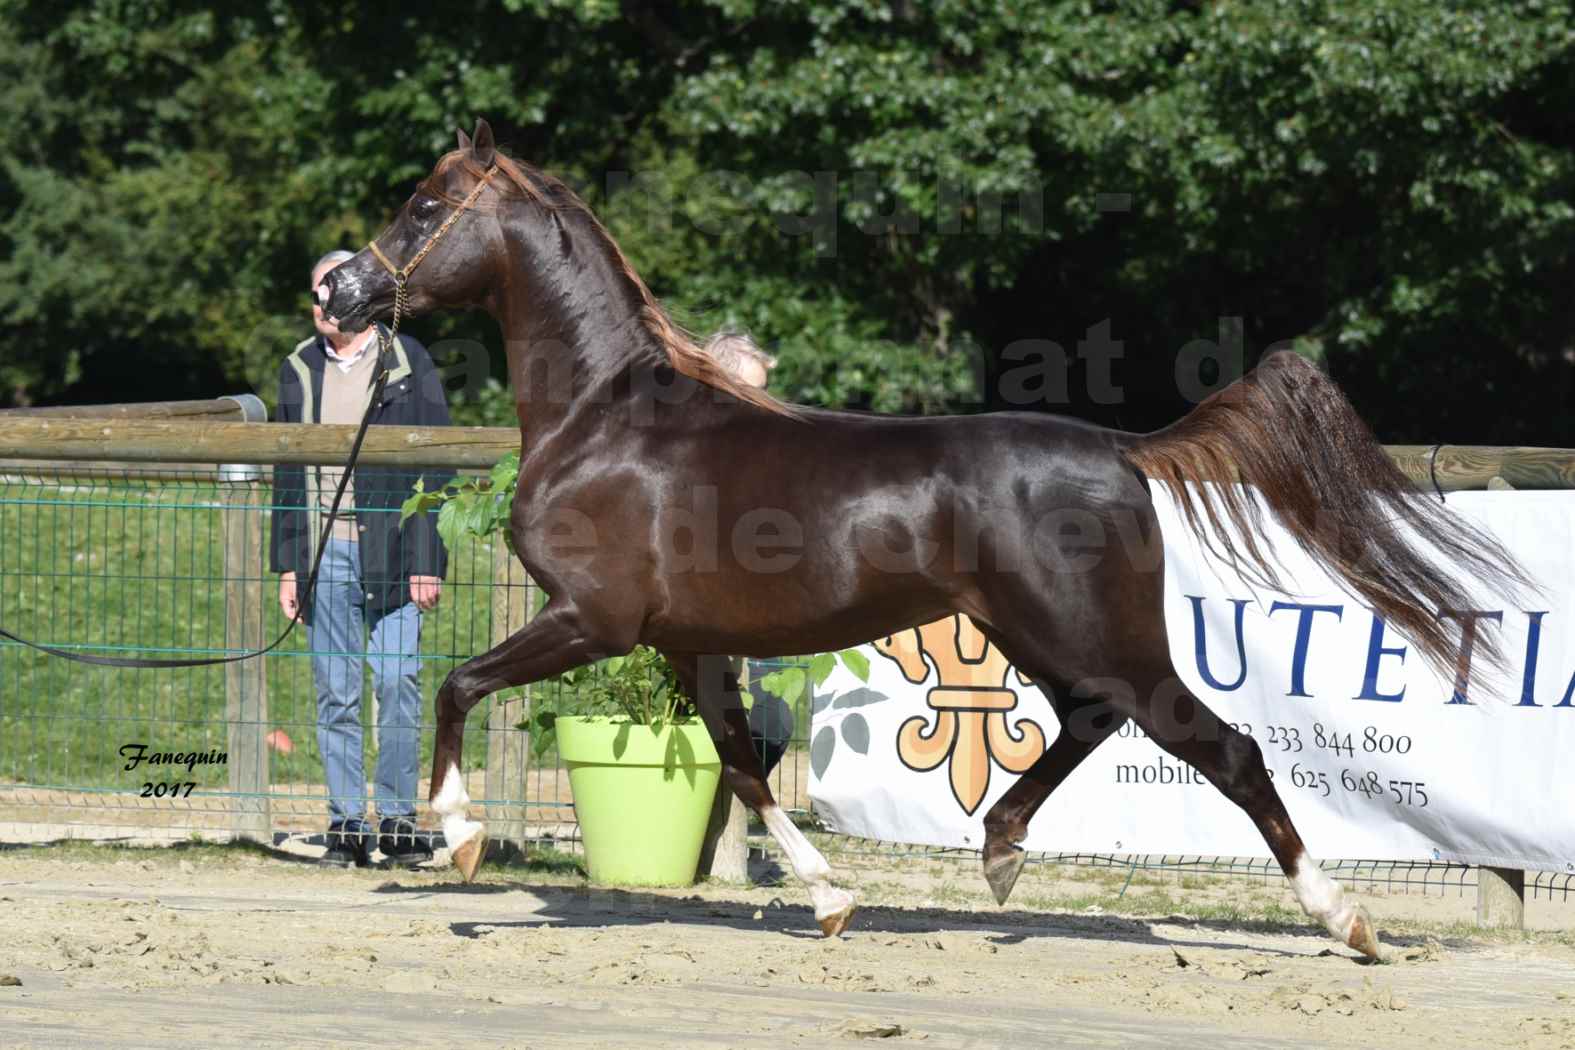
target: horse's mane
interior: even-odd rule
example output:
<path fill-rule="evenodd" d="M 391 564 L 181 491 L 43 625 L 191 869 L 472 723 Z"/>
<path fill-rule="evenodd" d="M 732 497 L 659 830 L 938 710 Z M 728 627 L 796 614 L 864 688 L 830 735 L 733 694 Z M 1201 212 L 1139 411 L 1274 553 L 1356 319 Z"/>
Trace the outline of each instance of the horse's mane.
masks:
<path fill-rule="evenodd" d="M 497 168 L 519 195 L 546 209 L 580 215 L 622 275 L 628 280 L 641 299 L 639 322 L 664 350 L 671 366 L 681 374 L 775 414 L 797 417 L 798 411 L 763 390 L 741 381 L 700 346 L 693 335 L 675 323 L 630 263 L 611 234 L 579 196 L 560 180 L 498 151 L 494 155 Z M 441 157 L 432 174 L 438 176 L 459 165 L 479 180 L 485 173 L 474 162 L 468 151 L 454 150 Z M 428 182 L 426 191 L 457 206 L 460 202 L 441 192 L 441 188 Z"/>

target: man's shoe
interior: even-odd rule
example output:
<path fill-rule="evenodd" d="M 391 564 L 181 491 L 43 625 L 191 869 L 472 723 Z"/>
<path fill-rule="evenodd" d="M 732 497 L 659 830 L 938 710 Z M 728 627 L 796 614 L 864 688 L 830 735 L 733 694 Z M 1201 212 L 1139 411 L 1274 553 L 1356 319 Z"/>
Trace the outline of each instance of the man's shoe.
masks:
<path fill-rule="evenodd" d="M 363 821 L 349 820 L 332 824 L 327 833 L 327 849 L 318 862 L 323 865 L 341 868 L 366 867 L 370 864 L 369 829 Z"/>
<path fill-rule="evenodd" d="M 431 833 L 417 828 L 413 820 L 405 817 L 382 819 L 379 829 L 379 847 L 386 861 L 395 865 L 412 866 L 432 860 L 434 855 Z"/>

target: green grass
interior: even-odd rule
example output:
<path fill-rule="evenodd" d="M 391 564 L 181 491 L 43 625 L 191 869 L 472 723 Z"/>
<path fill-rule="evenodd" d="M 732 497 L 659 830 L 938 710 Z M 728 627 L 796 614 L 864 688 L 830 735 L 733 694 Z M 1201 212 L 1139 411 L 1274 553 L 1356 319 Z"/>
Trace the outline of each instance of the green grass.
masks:
<path fill-rule="evenodd" d="M 277 859 L 277 853 L 265 846 L 247 841 L 217 843 L 195 839 L 168 845 L 140 845 L 113 842 L 105 843 L 78 840 L 20 845 L 6 849 L 0 857 L 35 860 L 54 864 L 72 862 L 112 863 L 123 860 L 145 861 L 159 867 L 174 868 L 185 860 L 209 868 L 233 868 L 257 861 Z"/>
<path fill-rule="evenodd" d="M 225 648 L 227 577 L 260 581 L 261 601 L 244 609 L 252 636 L 272 640 L 286 623 L 277 606 L 278 581 L 264 563 L 226 567 L 224 492 L 208 482 L 84 481 L 56 485 L 0 480 L 0 623 L 26 637 L 62 646 L 93 645 L 88 651 L 114 655 L 216 655 Z M 168 670 L 130 670 L 87 666 L 0 644 L 0 782 L 124 791 L 150 778 L 146 766 L 127 773 L 117 750 L 123 743 L 142 742 L 159 751 L 204 751 L 229 748 L 225 717 L 226 671 L 221 667 Z M 450 668 L 489 647 L 492 627 L 492 546 L 471 540 L 452 553 L 443 601 L 423 624 L 421 686 L 426 706 L 422 754 L 431 753 L 431 699 Z M 296 750 L 270 756 L 274 783 L 320 782 L 322 776 L 316 736 L 316 701 L 305 630 L 301 627 L 267 660 L 268 726 L 287 731 Z M 224 771 L 210 766 L 171 779 L 197 779 L 200 789 L 225 787 Z M 473 730 L 467 737 L 466 767 L 478 767 L 485 758 L 485 734 Z M 367 682 L 362 722 L 370 725 L 371 689 Z M 367 770 L 375 752 L 367 730 Z M 472 728 L 487 715 L 484 708 L 472 714 Z"/>
<path fill-rule="evenodd" d="M 482 876 L 491 875 L 517 878 L 524 877 L 537 881 L 567 884 L 580 884 L 588 881 L 583 856 L 532 843 L 528 848 L 524 857 L 500 861 L 485 860 L 480 869 Z"/>
<path fill-rule="evenodd" d="M 1138 871 L 1123 895 L 1127 869 L 1029 862 L 1005 910 L 1012 913 L 1098 914 L 1131 919 L 1177 919 L 1268 932 L 1297 932 L 1321 936 L 1323 929 L 1281 895 L 1283 884 L 1272 881 L 1264 884 L 1235 875 Z M 861 856 L 857 866 L 832 851 L 832 864 L 840 870 L 858 872 L 856 887 L 863 905 L 902 908 L 942 906 L 991 914 L 997 909 L 982 878 L 969 882 L 976 872 L 974 859 L 919 862 Z M 1450 947 L 1482 943 L 1575 946 L 1575 930 L 1525 930 L 1481 928 L 1469 921 L 1442 921 L 1396 917 L 1380 907 L 1374 909 L 1384 942 L 1408 951 L 1431 939 Z M 925 875 L 931 886 L 889 876 L 898 871 Z"/>
<path fill-rule="evenodd" d="M 195 839 L 166 846 L 155 846 L 77 841 L 27 845 L 7 849 L 0 857 L 54 864 L 81 862 L 108 864 L 129 860 L 153 865 L 159 868 L 175 868 L 187 861 L 203 870 L 228 870 L 254 866 L 260 862 L 299 863 L 300 857 L 283 857 L 278 851 L 259 844 L 243 841 L 215 843 Z M 504 877 L 557 884 L 576 884 L 585 882 L 583 858 L 548 847 L 532 846 L 524 859 L 484 862 L 481 868 L 482 876 Z"/>

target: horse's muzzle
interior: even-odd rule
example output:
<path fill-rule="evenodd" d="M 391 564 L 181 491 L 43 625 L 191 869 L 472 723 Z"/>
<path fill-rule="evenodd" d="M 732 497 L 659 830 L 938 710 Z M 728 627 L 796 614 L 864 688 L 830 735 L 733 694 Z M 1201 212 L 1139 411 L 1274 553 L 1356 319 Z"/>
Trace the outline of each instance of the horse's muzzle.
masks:
<path fill-rule="evenodd" d="M 374 312 L 372 298 L 367 292 L 357 274 L 349 269 L 355 265 L 355 260 L 351 260 L 325 274 L 313 292 L 316 302 L 326 317 L 343 332 L 352 333 L 364 330 L 368 325 Z"/>

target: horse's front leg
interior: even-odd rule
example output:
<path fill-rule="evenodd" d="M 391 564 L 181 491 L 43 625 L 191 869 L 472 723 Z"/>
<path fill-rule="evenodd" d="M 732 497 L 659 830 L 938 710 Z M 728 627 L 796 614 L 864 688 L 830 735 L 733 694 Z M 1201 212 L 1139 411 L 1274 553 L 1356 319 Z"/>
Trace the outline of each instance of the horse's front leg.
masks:
<path fill-rule="evenodd" d="M 778 806 L 767 784 L 752 743 L 745 710 L 739 696 L 739 683 L 724 657 L 663 652 L 695 704 L 713 740 L 722 763 L 724 776 L 733 793 L 755 810 L 790 861 L 796 875 L 806 884 L 817 920 L 826 936 L 837 936 L 846 927 L 857 907 L 853 893 L 832 884 L 830 864 Z"/>
<path fill-rule="evenodd" d="M 453 862 L 467 882 L 472 880 L 483 855 L 486 837 L 482 823 L 466 819 L 466 809 L 470 801 L 459 766 L 466 715 L 482 698 L 500 689 L 525 685 L 556 675 L 612 653 L 584 627 L 583 618 L 571 603 L 552 601 L 521 629 L 500 644 L 451 671 L 438 692 L 435 705 L 437 722 L 429 800 L 433 810 L 442 820 L 444 834 Z"/>

